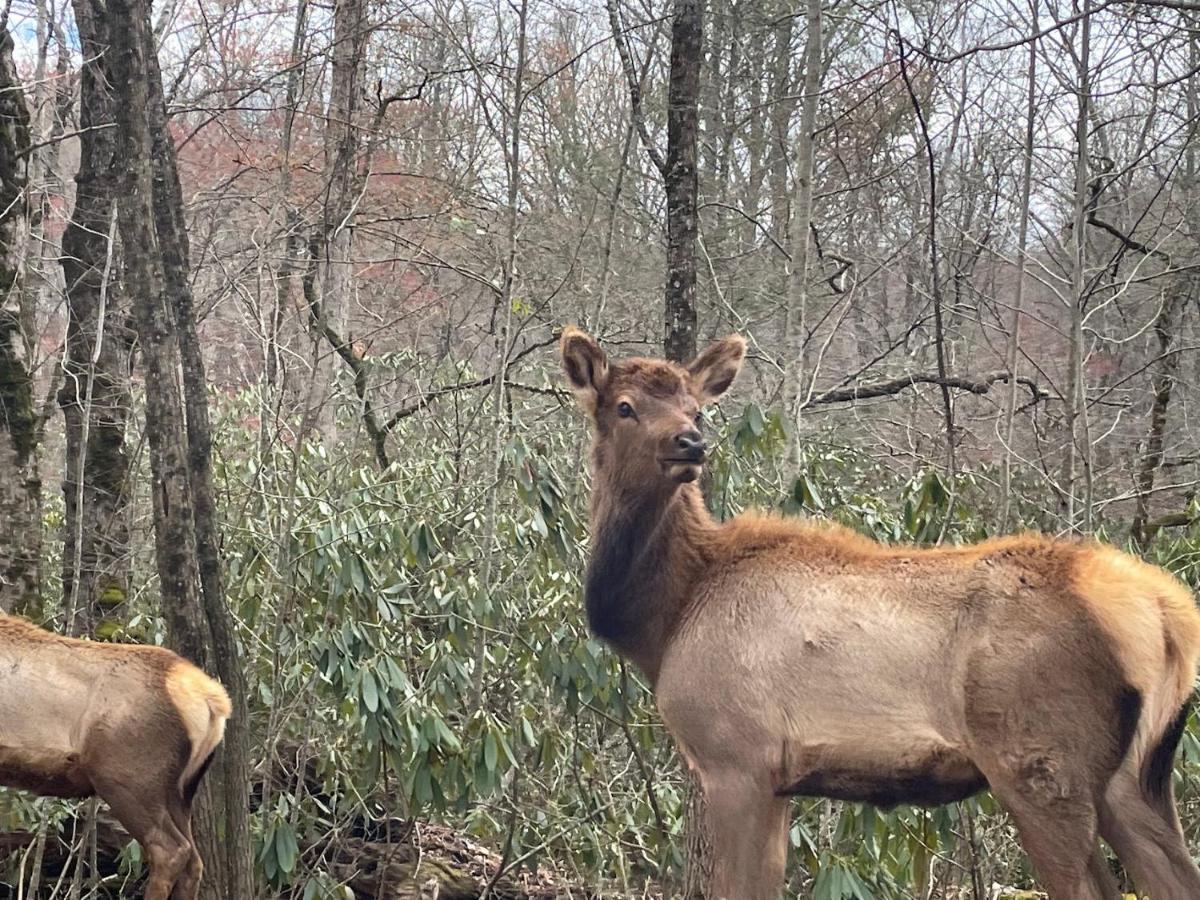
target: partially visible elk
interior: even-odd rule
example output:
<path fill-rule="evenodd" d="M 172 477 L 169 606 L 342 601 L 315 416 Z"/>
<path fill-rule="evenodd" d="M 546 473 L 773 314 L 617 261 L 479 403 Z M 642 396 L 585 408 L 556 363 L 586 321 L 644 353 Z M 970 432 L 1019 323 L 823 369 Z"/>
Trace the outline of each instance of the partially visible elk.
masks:
<path fill-rule="evenodd" d="M 844 528 L 749 513 L 719 524 L 708 514 L 697 486 L 707 447 L 695 421 L 700 409 L 726 392 L 742 365 L 746 343 L 736 335 L 715 343 L 685 367 L 650 358 L 610 362 L 593 338 L 568 327 L 559 347 L 567 380 L 592 421 L 591 553 L 585 577 L 585 607 L 592 631 L 641 668 L 654 688 L 661 715 L 704 790 L 714 851 L 713 898 L 760 900 L 777 896 L 784 879 L 789 797 L 805 794 L 889 806 L 899 804 L 940 805 L 989 789 L 1011 814 L 1036 873 L 1054 900 L 1110 900 L 1120 893 L 1096 840 L 1103 835 L 1143 891 L 1156 900 L 1200 899 L 1200 875 L 1186 847 L 1172 792 L 1172 760 L 1185 725 L 1200 652 L 1200 614 L 1188 589 L 1166 572 L 1100 543 L 1026 535 L 949 548 L 886 547 Z"/>
<path fill-rule="evenodd" d="M 0 784 L 42 795 L 70 798 L 99 797 L 108 803 L 117 819 L 144 847 L 150 868 L 145 900 L 196 900 L 204 867 L 192 839 L 191 814 L 193 798 L 223 735 L 232 707 L 222 686 L 176 654 L 162 648 L 83 641 L 54 635 L 19 618 L 0 614 Z"/>

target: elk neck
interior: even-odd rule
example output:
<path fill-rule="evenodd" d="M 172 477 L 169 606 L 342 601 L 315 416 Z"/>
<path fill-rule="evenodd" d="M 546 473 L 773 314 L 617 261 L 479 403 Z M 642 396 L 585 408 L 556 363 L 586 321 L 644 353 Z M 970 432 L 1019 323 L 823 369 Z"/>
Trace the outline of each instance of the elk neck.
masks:
<path fill-rule="evenodd" d="M 707 565 L 718 526 L 705 507 L 697 484 L 670 485 L 660 490 L 645 490 L 597 466 L 591 501 L 591 551 L 585 579 L 585 605 L 591 631 L 641 668 L 653 684 L 656 679 L 661 660 L 678 622 L 690 601 L 693 585 Z"/>

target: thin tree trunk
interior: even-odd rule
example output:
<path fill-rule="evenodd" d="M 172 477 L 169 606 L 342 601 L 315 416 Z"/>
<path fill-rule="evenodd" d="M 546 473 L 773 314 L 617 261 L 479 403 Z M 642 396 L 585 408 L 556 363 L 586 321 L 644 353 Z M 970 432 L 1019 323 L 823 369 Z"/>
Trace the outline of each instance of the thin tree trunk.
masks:
<path fill-rule="evenodd" d="M 1068 433 L 1065 486 L 1068 506 L 1067 511 L 1068 528 L 1078 528 L 1078 510 L 1076 488 L 1080 464 L 1083 468 L 1084 496 L 1082 528 L 1086 533 L 1092 530 L 1092 479 L 1090 439 L 1087 419 L 1083 324 L 1085 298 L 1086 234 L 1089 178 L 1088 151 L 1089 122 L 1091 111 L 1090 80 L 1090 52 L 1091 0 L 1085 0 L 1083 16 L 1080 23 L 1081 44 L 1078 56 L 1079 76 L 1075 133 L 1076 147 L 1073 226 L 1072 230 L 1071 299 L 1067 385 L 1066 421 Z"/>
<path fill-rule="evenodd" d="M 1136 547 L 1145 553 L 1158 530 L 1150 521 L 1150 503 L 1158 470 L 1163 461 L 1169 409 L 1181 358 L 1176 346 L 1184 308 L 1190 298 L 1194 298 L 1200 281 L 1192 273 L 1181 273 L 1174 276 L 1154 324 L 1158 362 L 1152 377 L 1152 400 L 1147 438 L 1134 472 L 1134 481 L 1137 492 L 1131 534 Z M 1195 237 L 1200 218 L 1197 208 L 1197 191 L 1200 174 L 1197 165 L 1197 140 L 1194 130 L 1185 151 L 1183 171 L 1181 175 L 1183 201 L 1188 233 Z M 1198 23 L 1194 14 L 1183 13 L 1181 26 L 1191 27 L 1189 45 L 1189 67 L 1193 72 L 1200 63 L 1200 34 L 1195 27 Z M 1188 80 L 1186 91 L 1188 121 L 1195 123 L 1200 115 L 1200 101 L 1196 79 Z"/>
<path fill-rule="evenodd" d="M 698 234 L 698 175 L 697 166 L 698 110 L 703 44 L 703 13 L 700 0 L 674 0 L 667 120 L 668 141 L 663 174 L 667 209 L 667 238 L 664 325 L 664 346 L 666 358 L 678 362 L 688 361 L 696 354 L 697 336 L 696 283 L 696 245 Z M 702 792 L 694 779 L 689 778 L 686 823 L 686 866 L 684 882 L 685 897 L 703 896 L 712 874 L 711 843 L 706 825 Z"/>
<path fill-rule="evenodd" d="M 1006 355 L 1006 365 L 1010 376 L 1003 423 L 1004 431 L 1004 454 L 1002 473 L 1000 531 L 1008 529 L 1012 505 L 1012 471 L 1015 410 L 1018 392 L 1017 372 L 1020 343 L 1020 331 L 1027 262 L 1028 235 L 1036 111 L 1037 41 L 1030 41 L 1027 75 L 1026 128 L 1023 150 L 1023 164 L 1018 233 L 1018 265 Z M 1037 34 L 1038 13 L 1037 0 L 1033 0 L 1031 33 Z"/>
<path fill-rule="evenodd" d="M 799 133 L 797 137 L 791 224 L 789 228 L 790 245 L 784 337 L 785 357 L 785 407 L 793 425 L 789 433 L 786 463 L 793 478 L 799 473 L 801 448 L 800 433 L 804 392 L 806 331 L 810 258 L 810 233 L 813 215 L 813 186 L 815 163 L 814 143 L 820 90 L 823 47 L 822 0 L 807 0 L 807 24 L 805 50 L 805 68 Z"/>
<path fill-rule="evenodd" d="M 513 295 L 517 272 L 519 208 L 521 181 L 521 117 L 525 96 L 525 83 L 528 0 L 521 0 L 518 9 L 518 27 L 511 113 L 508 131 L 503 137 L 508 173 L 506 222 L 507 240 L 504 263 L 504 282 L 496 301 L 502 310 L 495 337 L 496 355 L 496 375 L 492 388 L 492 481 L 484 529 L 484 562 L 480 583 L 481 597 L 480 614 L 485 616 L 488 599 L 495 594 L 493 583 L 497 551 L 495 545 L 498 517 L 498 498 L 504 462 L 506 372 L 511 346 Z M 472 706 L 478 711 L 483 702 L 487 658 L 485 622 L 478 622 L 475 638 Z"/>
<path fill-rule="evenodd" d="M 783 15 L 772 27 L 774 45 L 769 77 L 768 104 L 769 125 L 767 163 L 773 236 L 781 246 L 786 244 L 789 221 L 788 156 L 792 117 L 796 106 L 791 51 L 795 16 Z"/>
<path fill-rule="evenodd" d="M 363 76 L 363 67 L 368 31 L 366 9 L 363 0 L 336 0 L 333 13 L 334 41 L 332 51 L 330 94 L 325 131 L 326 180 L 321 234 L 323 257 L 320 273 L 321 317 L 313 339 L 320 341 L 327 332 L 325 325 L 350 342 L 349 316 L 353 284 L 351 259 L 355 203 L 359 185 L 357 167 L 360 145 L 360 131 L 357 121 Z M 312 400 L 318 428 L 327 445 L 336 440 L 335 413 L 336 353 L 326 352 L 319 355 L 315 374 L 318 384 Z"/>
<path fill-rule="evenodd" d="M 189 483 L 191 492 L 195 547 L 198 560 L 201 608 L 191 612 L 189 641 L 204 641 L 204 663 L 228 689 L 234 711 L 209 777 L 205 782 L 198 817 L 212 816 L 201 837 L 206 860 L 221 874 L 208 880 L 201 894 L 207 898 L 254 896 L 255 888 L 249 822 L 250 745 L 247 686 L 232 616 L 225 601 L 220 554 L 221 539 L 212 468 L 212 438 L 207 399 L 207 378 L 199 341 L 190 277 L 189 245 L 174 144 L 170 136 L 157 56 L 152 42 L 144 48 L 148 74 L 149 126 L 152 133 L 154 218 L 163 265 L 165 300 L 174 319 L 181 364 Z"/>
<path fill-rule="evenodd" d="M 66 293 L 68 324 L 64 382 L 57 397 L 65 420 L 63 592 L 70 633 L 106 633 L 125 618 L 124 604 L 128 596 L 130 571 L 128 505 L 130 460 L 125 447 L 126 429 L 132 406 L 130 372 L 134 335 L 128 319 L 127 299 L 108 275 L 113 265 L 117 130 L 103 127 L 112 121 L 114 109 L 101 54 L 108 45 L 106 24 L 88 0 L 75 0 L 74 6 L 83 59 L 80 80 L 80 156 L 74 212 L 63 237 L 62 266 Z"/>
<path fill-rule="evenodd" d="M 938 238 L 938 184 L 936 162 L 932 141 L 924 111 L 911 79 L 907 65 L 905 45 L 901 37 L 899 52 L 901 74 L 917 119 L 920 133 L 920 143 L 927 169 L 928 189 L 928 247 L 930 282 L 934 318 L 936 359 L 943 409 L 943 415 L 946 438 L 946 466 L 948 477 L 953 478 L 957 470 L 956 459 L 956 439 L 952 398 L 947 380 L 948 370 L 946 356 Z M 944 520 L 944 527 L 951 521 L 948 514 Z"/>
<path fill-rule="evenodd" d="M 703 14 L 700 0 L 674 0 L 667 120 L 668 140 L 664 176 L 667 211 L 667 265 L 665 291 L 664 349 L 667 358 L 678 362 L 690 360 L 696 354 L 697 330 L 696 292 L 696 244 L 698 232 L 698 175 L 697 168 L 698 108 L 703 37 Z"/>
<path fill-rule="evenodd" d="M 13 42 L 6 29 L 0 29 L 0 212 L 0 331 L 0 610 L 23 609 L 38 602 L 41 527 L 37 517 L 41 492 L 37 463 L 37 427 L 30 362 L 30 336 L 27 332 L 28 319 L 23 302 L 22 268 L 27 245 L 26 186 L 26 162 L 22 154 L 29 145 L 29 118 L 22 89 L 13 62 Z"/>
<path fill-rule="evenodd" d="M 1134 481 L 1137 492 L 1131 532 L 1135 544 L 1140 552 L 1145 552 L 1156 531 L 1150 524 L 1150 503 L 1158 469 L 1163 462 L 1168 413 L 1180 360 L 1180 354 L 1174 351 L 1182 310 L 1194 287 L 1194 278 L 1189 275 L 1177 275 L 1168 290 L 1154 325 L 1159 361 L 1152 375 L 1152 400 L 1147 438 L 1134 473 Z"/>
<path fill-rule="evenodd" d="M 282 229 L 282 256 L 274 277 L 274 302 L 269 323 L 263 322 L 264 375 L 260 411 L 260 454 L 265 458 L 269 445 L 269 424 L 277 409 L 285 390 L 287 379 L 286 355 L 281 348 L 283 325 L 293 291 L 297 264 L 304 247 L 299 215 L 292 200 L 292 149 L 295 120 L 299 104 L 300 85 L 305 68 L 304 52 L 308 17 L 308 0 L 299 0 L 296 11 L 286 85 L 286 94 L 280 148 L 280 165 L 276 218 Z"/>

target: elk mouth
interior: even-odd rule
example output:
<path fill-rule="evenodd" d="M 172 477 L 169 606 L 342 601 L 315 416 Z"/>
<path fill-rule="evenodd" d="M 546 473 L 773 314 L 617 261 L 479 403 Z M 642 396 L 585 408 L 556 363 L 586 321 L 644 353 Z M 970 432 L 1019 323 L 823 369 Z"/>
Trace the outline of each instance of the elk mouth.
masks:
<path fill-rule="evenodd" d="M 694 482 L 699 478 L 704 460 L 704 454 L 696 456 L 660 458 L 659 462 L 667 476 L 678 483 L 687 483 Z"/>

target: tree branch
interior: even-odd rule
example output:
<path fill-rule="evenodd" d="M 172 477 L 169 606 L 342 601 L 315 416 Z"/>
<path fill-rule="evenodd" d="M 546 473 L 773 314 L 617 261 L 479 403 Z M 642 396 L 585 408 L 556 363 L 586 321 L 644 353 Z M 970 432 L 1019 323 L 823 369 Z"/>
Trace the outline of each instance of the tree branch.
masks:
<path fill-rule="evenodd" d="M 1122 242 L 1125 247 L 1162 260 L 1169 266 L 1171 262 L 1170 256 L 1162 251 L 1150 247 L 1125 234 L 1115 226 L 1099 218 L 1094 212 L 1089 212 L 1087 219 L 1087 223 L 1100 228 Z"/>
<path fill-rule="evenodd" d="M 376 460 L 381 469 L 387 469 L 390 463 L 386 448 L 387 429 L 380 427 L 373 405 L 368 396 L 368 368 L 363 358 L 355 349 L 352 343 L 346 340 L 329 324 L 317 293 L 316 280 L 318 261 L 320 257 L 321 241 L 318 229 L 314 229 L 308 240 L 308 260 L 302 278 L 303 293 L 309 312 L 311 324 L 325 339 L 351 370 L 354 376 L 355 391 L 362 406 L 362 417 L 365 428 L 372 442 Z"/>
<path fill-rule="evenodd" d="M 415 400 L 396 411 L 381 428 L 385 434 L 392 430 L 404 419 L 427 407 L 434 401 L 443 396 L 461 391 L 484 387 L 494 383 L 498 373 L 493 374 L 469 381 L 430 389 Z M 527 346 L 510 358 L 504 370 L 505 376 L 522 359 L 534 351 L 559 341 L 560 332 L 556 332 L 547 339 Z M 553 389 L 545 389 L 524 385 L 515 385 L 527 391 L 551 394 L 558 397 L 562 393 Z"/>
<path fill-rule="evenodd" d="M 630 114 L 636 127 L 646 152 L 660 174 L 665 177 L 667 170 L 666 162 L 662 154 L 652 141 L 645 123 L 641 101 L 642 86 L 635 69 L 631 53 L 625 39 L 625 30 L 621 24 L 617 4 L 618 0 L 605 0 L 614 41 L 628 84 L 631 105 Z"/>
<path fill-rule="evenodd" d="M 913 373 L 897 378 L 873 384 L 828 390 L 807 402 L 805 407 L 898 395 L 903 390 L 918 384 L 935 384 L 947 390 L 952 388 L 983 396 L 998 382 L 1008 383 L 1011 375 L 1007 372 L 1001 371 L 984 374 L 974 379 L 960 376 L 941 377 L 936 373 Z M 1030 378 L 1018 376 L 1016 381 L 1030 389 L 1034 402 L 1048 399 L 1051 395 Z"/>

